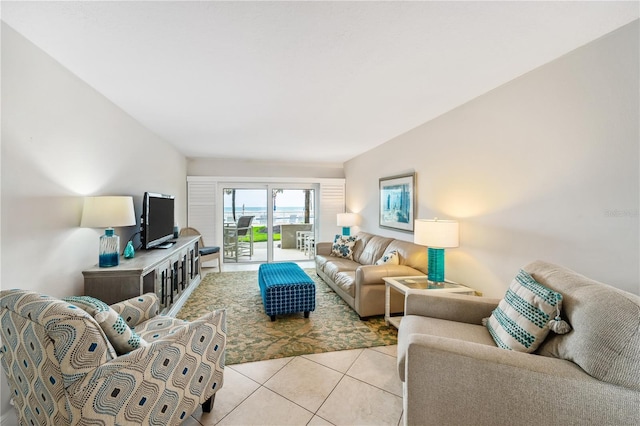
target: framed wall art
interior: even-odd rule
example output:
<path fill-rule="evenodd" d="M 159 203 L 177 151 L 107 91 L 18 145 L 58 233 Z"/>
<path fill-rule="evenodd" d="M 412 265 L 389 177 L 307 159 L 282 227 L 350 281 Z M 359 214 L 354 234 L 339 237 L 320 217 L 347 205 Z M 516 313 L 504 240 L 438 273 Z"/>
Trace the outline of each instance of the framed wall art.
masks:
<path fill-rule="evenodd" d="M 415 198 L 415 173 L 382 178 L 379 179 L 379 223 L 380 227 L 410 232 L 414 232 L 414 221 L 416 201 Z"/>

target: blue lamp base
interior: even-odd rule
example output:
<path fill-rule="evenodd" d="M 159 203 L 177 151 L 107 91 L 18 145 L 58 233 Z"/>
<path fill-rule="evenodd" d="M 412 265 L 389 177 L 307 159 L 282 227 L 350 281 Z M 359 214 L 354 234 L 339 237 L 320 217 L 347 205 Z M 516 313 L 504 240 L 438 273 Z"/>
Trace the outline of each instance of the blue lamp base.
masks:
<path fill-rule="evenodd" d="M 350 236 L 350 227 L 343 227 L 342 230 L 342 235 L 346 236 Z"/>
<path fill-rule="evenodd" d="M 428 248 L 428 280 L 436 283 L 440 283 L 444 282 L 445 259 L 444 254 L 444 249 L 438 248 Z"/>
<path fill-rule="evenodd" d="M 104 235 L 100 236 L 99 251 L 99 267 L 109 267 L 118 266 L 119 262 L 119 236 L 114 234 L 114 228 L 107 228 Z"/>

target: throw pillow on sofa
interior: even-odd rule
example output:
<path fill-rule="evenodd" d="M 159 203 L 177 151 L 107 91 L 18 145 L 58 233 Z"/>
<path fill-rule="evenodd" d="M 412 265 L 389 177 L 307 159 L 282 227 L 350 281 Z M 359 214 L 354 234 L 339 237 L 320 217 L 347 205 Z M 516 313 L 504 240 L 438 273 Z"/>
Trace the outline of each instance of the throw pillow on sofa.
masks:
<path fill-rule="evenodd" d="M 562 299 L 562 295 L 540 284 L 524 270 L 520 270 L 508 289 L 504 297 L 488 319 L 484 322 L 497 345 L 502 348 L 521 352 L 532 353 L 540 345 L 547 335 L 550 329 L 550 321 L 560 321 L 559 316 Z"/>
<path fill-rule="evenodd" d="M 96 321 L 102 329 L 116 351 L 118 355 L 123 355 L 141 347 L 147 346 L 147 342 L 131 329 L 120 315 L 107 304 L 97 299 L 87 296 L 75 296 L 62 299 L 80 308 L 91 315 Z"/>
<path fill-rule="evenodd" d="M 355 245 L 356 241 L 356 236 L 348 236 L 336 235 L 334 242 L 332 246 L 331 256 L 349 259 L 353 259 L 353 249 Z"/>
<path fill-rule="evenodd" d="M 399 254 L 397 250 L 393 250 L 387 253 L 386 253 L 379 259 L 375 262 L 375 265 L 381 265 L 385 264 L 398 265 L 399 263 Z"/>

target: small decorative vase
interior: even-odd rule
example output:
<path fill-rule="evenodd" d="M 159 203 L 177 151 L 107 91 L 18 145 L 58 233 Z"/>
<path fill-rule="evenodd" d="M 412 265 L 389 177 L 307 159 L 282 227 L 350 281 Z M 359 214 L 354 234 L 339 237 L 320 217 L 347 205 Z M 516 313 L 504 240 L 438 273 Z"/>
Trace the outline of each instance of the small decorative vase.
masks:
<path fill-rule="evenodd" d="M 132 241 L 129 241 L 126 246 L 124 252 L 124 258 L 129 259 L 134 257 L 135 255 L 135 251 L 133 246 Z"/>

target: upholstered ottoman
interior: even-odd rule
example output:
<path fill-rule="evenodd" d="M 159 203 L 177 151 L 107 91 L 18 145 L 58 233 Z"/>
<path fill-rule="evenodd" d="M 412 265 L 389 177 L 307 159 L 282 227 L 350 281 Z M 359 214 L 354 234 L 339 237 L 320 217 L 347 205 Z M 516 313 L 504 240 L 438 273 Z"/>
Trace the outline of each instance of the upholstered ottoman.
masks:
<path fill-rule="evenodd" d="M 273 264 L 264 264 L 260 265 L 258 273 L 258 280 L 266 315 L 270 315 L 271 321 L 275 321 L 276 315 L 299 312 L 304 312 L 304 317 L 308 319 L 310 311 L 315 311 L 315 283 L 296 263 L 277 263 Z"/>

